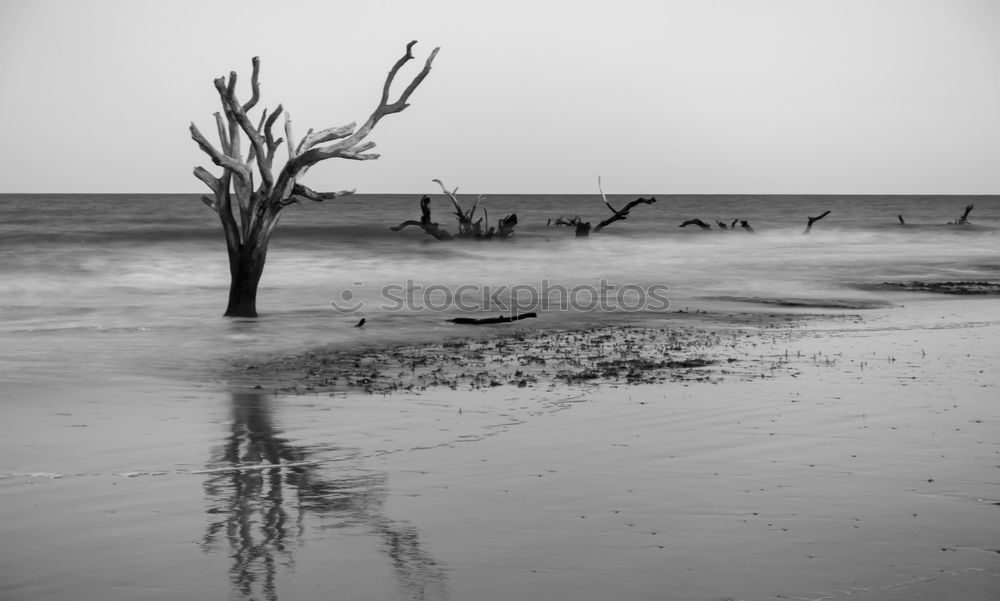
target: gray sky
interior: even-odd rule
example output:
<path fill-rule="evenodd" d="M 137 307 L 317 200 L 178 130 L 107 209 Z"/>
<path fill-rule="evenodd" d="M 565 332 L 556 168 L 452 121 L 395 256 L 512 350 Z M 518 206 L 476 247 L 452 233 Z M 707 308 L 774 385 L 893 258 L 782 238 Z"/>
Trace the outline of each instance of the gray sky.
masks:
<path fill-rule="evenodd" d="M 261 56 L 262 107 L 283 103 L 293 116 L 296 134 L 365 119 L 376 104 L 386 72 L 413 38 L 417 57 L 399 79 L 408 82 L 434 46 L 442 48 L 432 71 L 403 113 L 384 118 L 371 136 L 383 158 L 369 162 L 327 161 L 312 169 L 303 182 L 318 190 L 357 188 L 358 192 L 433 192 L 432 177 L 470 193 L 593 193 L 600 173 L 607 193 L 1000 193 L 1000 3 L 995 0 L 620 0 L 479 2 L 472 0 L 376 1 L 0 0 L 0 127 L 6 142 L 0 169 L 0 192 L 205 192 L 190 170 L 198 164 L 214 168 L 189 137 L 190 120 L 214 139 L 213 112 L 220 110 L 212 79 L 236 69 L 248 84 L 251 56 Z"/>

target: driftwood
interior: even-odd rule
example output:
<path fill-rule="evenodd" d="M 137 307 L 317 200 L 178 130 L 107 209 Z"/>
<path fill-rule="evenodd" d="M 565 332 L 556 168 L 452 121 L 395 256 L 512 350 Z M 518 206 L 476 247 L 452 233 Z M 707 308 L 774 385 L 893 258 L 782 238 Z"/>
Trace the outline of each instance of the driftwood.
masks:
<path fill-rule="evenodd" d="M 966 206 L 965 210 L 961 217 L 960 217 L 954 221 L 948 222 L 948 225 L 969 225 L 968 216 L 975 206 L 971 204 Z"/>
<path fill-rule="evenodd" d="M 482 197 L 478 197 L 470 210 L 464 211 L 458 201 L 457 196 L 458 186 L 451 191 L 448 190 L 440 179 L 433 179 L 432 181 L 440 186 L 443 192 L 451 199 L 454 208 L 454 212 L 459 223 L 459 229 L 458 236 L 463 238 L 480 237 L 482 234 L 482 224 L 480 220 L 478 227 L 473 221 L 473 217 L 475 212 Z"/>
<path fill-rule="evenodd" d="M 420 227 L 428 234 L 439 240 L 449 240 L 453 237 L 449 232 L 441 228 L 438 224 L 431 221 L 430 197 L 425 195 L 420 201 L 421 213 L 421 217 L 420 221 L 409 220 L 389 229 L 397 232 L 410 226 Z"/>
<path fill-rule="evenodd" d="M 452 323 L 467 325 L 479 325 L 507 323 L 529 318 L 537 318 L 536 312 L 530 312 L 510 317 L 500 316 L 493 318 L 467 318 L 461 317 L 457 318 L 453 318 L 446 320 Z"/>
<path fill-rule="evenodd" d="M 430 222 L 430 198 L 426 195 L 420 200 L 422 217 L 420 221 L 409 220 L 389 229 L 393 231 L 399 231 L 409 226 L 416 226 L 420 227 L 429 234 L 440 240 L 448 240 L 453 238 L 476 239 L 482 240 L 495 238 L 506 239 L 513 235 L 518 219 L 515 213 L 509 214 L 498 220 L 496 227 L 488 226 L 488 212 L 483 208 L 483 217 L 473 221 L 475 212 L 483 198 L 479 196 L 469 211 L 463 210 L 457 198 L 457 187 L 449 192 L 441 180 L 434 178 L 433 182 L 437 183 L 451 200 L 454 208 L 454 212 L 459 224 L 459 231 L 454 235 L 443 229 L 436 223 Z"/>
<path fill-rule="evenodd" d="M 651 204 L 656 202 L 656 198 L 652 197 L 648 199 L 643 198 L 639 198 L 630 202 L 620 210 L 615 209 L 608 201 L 602 186 L 600 177 L 598 177 L 598 186 L 605 204 L 612 212 L 613 216 L 599 223 L 592 229 L 595 233 L 600 231 L 605 227 L 616 221 L 626 219 L 631 209 L 640 204 Z"/>
<path fill-rule="evenodd" d="M 679 227 L 683 228 L 691 225 L 695 225 L 704 230 L 710 230 L 711 226 L 707 223 L 697 218 L 684 221 Z M 723 229 L 725 229 L 725 224 L 721 224 Z"/>
<path fill-rule="evenodd" d="M 517 215 L 512 213 L 499 220 L 496 231 L 495 236 L 502 239 L 510 237 L 513 233 L 518 221 Z"/>
<path fill-rule="evenodd" d="M 575 216 L 568 218 L 561 216 L 554 221 L 550 219 L 547 224 L 548 225 L 565 226 L 574 227 L 576 236 L 579 237 L 587 237 L 591 230 L 591 224 L 588 222 L 584 222 L 579 216 Z"/>
<path fill-rule="evenodd" d="M 808 217 L 808 221 L 807 226 L 803 234 L 809 234 L 814 223 L 822 219 L 832 211 L 828 210 L 816 217 Z"/>
<path fill-rule="evenodd" d="M 213 81 L 224 111 L 214 113 L 219 140 L 218 148 L 203 135 L 193 122 L 189 127 L 192 139 L 223 172 L 219 177 L 200 166 L 194 169 L 194 176 L 207 185 L 214 195 L 200 198 L 205 204 L 218 213 L 227 243 L 231 281 L 226 316 L 255 317 L 257 289 L 264 266 L 270 238 L 284 208 L 303 199 L 318 202 L 334 199 L 354 191 L 316 192 L 297 181 L 314 165 L 327 159 L 372 160 L 380 155 L 369 152 L 376 144 L 364 140 L 381 119 L 406 109 L 411 95 L 427 76 L 439 49 L 434 49 L 419 72 L 395 101 L 390 101 L 390 87 L 402 66 L 414 58 L 411 51 L 416 42 L 409 42 L 403 56 L 393 65 L 386 78 L 378 105 L 359 129 L 355 123 L 314 132 L 311 128 L 297 145 L 293 142 L 291 118 L 286 113 L 284 127 L 286 139 L 274 138 L 273 127 L 284 108 L 280 105 L 269 115 L 265 109 L 255 125 L 248 114 L 258 103 L 260 96 L 258 56 L 252 59 L 251 98 L 242 104 L 236 95 L 237 73 L 231 72 L 228 78 L 220 77 Z M 287 141 L 288 156 L 285 165 L 276 172 L 273 163 L 277 150 Z M 240 146 L 244 136 L 250 142 L 245 160 Z"/>
<path fill-rule="evenodd" d="M 587 237 L 592 232 L 598 232 L 615 221 L 626 219 L 632 209 L 640 204 L 651 204 L 656 202 L 656 197 L 647 198 L 639 198 L 626 204 L 621 210 L 614 208 L 607 199 L 601 183 L 601 178 L 598 176 L 598 186 L 604 203 L 613 214 L 611 217 L 602 221 L 592 228 L 590 222 L 585 222 L 579 216 L 575 216 L 568 218 L 561 216 L 555 220 L 549 219 L 546 225 L 571 226 L 575 228 L 575 233 L 577 237 Z"/>

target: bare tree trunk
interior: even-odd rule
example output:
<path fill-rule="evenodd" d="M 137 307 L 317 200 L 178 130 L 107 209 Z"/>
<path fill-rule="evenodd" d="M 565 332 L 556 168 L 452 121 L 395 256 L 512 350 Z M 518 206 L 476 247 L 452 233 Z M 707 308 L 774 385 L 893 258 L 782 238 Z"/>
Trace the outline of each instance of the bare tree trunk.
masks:
<path fill-rule="evenodd" d="M 228 304 L 224 317 L 257 317 L 256 300 L 258 285 L 264 268 L 269 240 L 258 241 L 255 245 L 245 245 L 239 248 L 235 253 L 231 252 L 229 257 L 231 280 Z"/>

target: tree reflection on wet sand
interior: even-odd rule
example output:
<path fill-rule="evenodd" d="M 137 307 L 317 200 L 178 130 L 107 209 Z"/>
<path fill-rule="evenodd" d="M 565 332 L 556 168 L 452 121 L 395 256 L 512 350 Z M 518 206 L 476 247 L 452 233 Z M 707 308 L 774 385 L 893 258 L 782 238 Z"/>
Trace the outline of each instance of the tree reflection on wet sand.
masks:
<path fill-rule="evenodd" d="M 328 445 L 321 448 L 297 445 L 282 436 L 275 424 L 271 404 L 276 398 L 258 393 L 231 393 L 231 430 L 222 445 L 214 449 L 207 467 L 210 472 L 204 484 L 209 520 L 202 543 L 204 553 L 228 552 L 231 559 L 230 576 L 234 597 L 275 601 L 280 597 L 277 580 L 282 571 L 292 576 L 295 568 L 295 550 L 309 544 L 306 520 L 310 514 L 320 519 L 321 528 L 351 528 L 375 539 L 380 553 L 388 560 L 402 599 L 447 599 L 446 576 L 438 562 L 422 548 L 416 527 L 392 520 L 384 514 L 387 475 L 358 468 L 351 450 Z M 331 451 L 336 453 L 342 460 L 329 459 Z M 351 544 L 347 536 L 342 544 Z M 331 578 L 337 566 L 331 566 Z"/>

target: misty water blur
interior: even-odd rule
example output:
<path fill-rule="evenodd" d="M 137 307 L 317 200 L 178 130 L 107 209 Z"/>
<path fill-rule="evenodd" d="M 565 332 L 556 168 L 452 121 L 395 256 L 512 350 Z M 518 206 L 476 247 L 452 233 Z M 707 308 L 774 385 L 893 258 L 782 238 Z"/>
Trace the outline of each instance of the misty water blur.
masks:
<path fill-rule="evenodd" d="M 284 351 L 324 344 L 367 345 L 435 339 L 460 332 L 443 320 L 459 310 L 428 311 L 419 306 L 386 312 L 385 286 L 532 286 L 661 285 L 669 286 L 670 309 L 713 309 L 725 298 L 861 299 L 887 296 L 858 288 L 887 281 L 991 279 L 1000 275 L 997 253 L 1000 200 L 994 197 L 659 196 L 657 204 L 637 207 L 629 217 L 586 239 L 576 239 L 571 228 L 545 225 L 552 218 L 577 215 L 595 224 L 611 214 L 596 195 L 491 195 L 482 202 L 491 222 L 513 211 L 520 219 L 515 237 L 507 241 L 440 243 L 413 227 L 395 234 L 388 227 L 418 216 L 418 195 L 360 195 L 321 205 L 311 203 L 286 209 L 273 240 L 259 293 L 260 320 L 221 320 L 228 287 L 228 266 L 217 216 L 192 195 L 7 195 L 0 197 L 0 327 L 6 344 L 0 352 L 0 373 L 11 383 L 169 371 L 210 376 L 216 361 L 240 353 Z M 547 324 L 635 318 L 617 311 L 565 311 L 555 307 L 541 313 Z M 449 228 L 454 221 L 449 200 L 437 194 L 432 204 L 434 219 Z M 716 220 L 728 221 L 747 219 L 757 232 L 717 231 Z M 947 226 L 972 202 L 971 227 Z M 694 216 L 713 224 L 713 232 L 677 225 Z M 337 312 L 330 304 L 345 298 L 362 307 L 355 313 Z M 806 217 L 833 211 L 804 236 Z M 612 195 L 610 201 L 620 207 L 636 196 Z M 350 327 L 362 316 L 368 320 L 364 330 Z"/>

